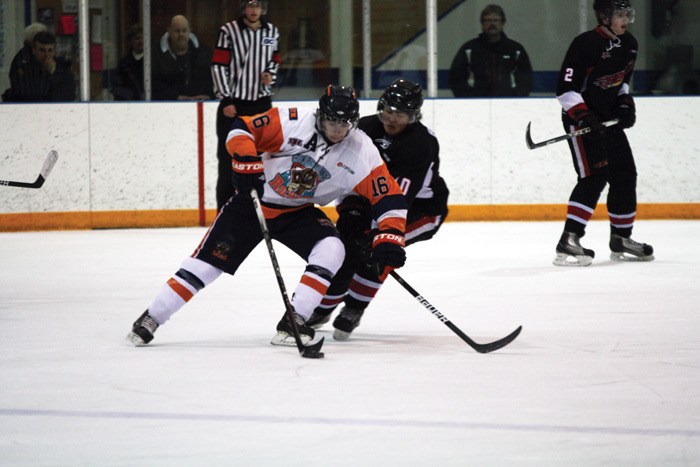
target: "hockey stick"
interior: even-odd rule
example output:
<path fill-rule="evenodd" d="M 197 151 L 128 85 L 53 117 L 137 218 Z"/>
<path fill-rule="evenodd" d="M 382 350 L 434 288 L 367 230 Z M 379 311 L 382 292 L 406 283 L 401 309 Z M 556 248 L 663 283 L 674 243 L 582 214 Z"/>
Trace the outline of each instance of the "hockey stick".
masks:
<path fill-rule="evenodd" d="M 474 341 L 464 333 L 448 319 L 445 315 L 440 312 L 403 279 L 397 272 L 391 270 L 390 275 L 397 281 L 420 303 L 424 306 L 435 316 L 472 348 L 480 353 L 488 353 L 499 349 L 507 345 L 515 339 L 521 333 L 522 327 L 521 325 L 509 335 L 499 340 L 485 344 L 480 344 Z"/>
<path fill-rule="evenodd" d="M 324 358 L 324 353 L 320 352 L 324 339 L 323 336 L 317 343 L 304 346 L 301 339 L 297 325 L 294 319 L 294 315 L 293 308 L 289 299 L 276 255 L 272 243 L 270 235 L 264 215 L 259 197 L 255 189 L 251 189 L 251 195 L 257 216 L 267 248 L 273 267 L 285 307 L 285 314 L 291 324 L 296 344 L 301 356 L 305 358 Z"/>
<path fill-rule="evenodd" d="M 56 162 L 58 158 L 58 154 L 55 150 L 51 150 L 48 154 L 40 173 L 36 181 L 32 183 L 3 180 L 0 180 L 0 186 L 8 186 L 30 188 L 34 188 L 36 189 L 41 188 Z"/>
<path fill-rule="evenodd" d="M 538 143 L 534 143 L 531 137 L 531 122 L 529 122 L 526 131 L 526 144 L 529 149 L 534 149 L 550 145 L 551 144 L 587 134 L 592 131 L 590 127 L 583 128 L 576 131 L 543 141 Z M 609 127 L 619 123 L 619 119 L 613 119 L 602 123 L 605 127 Z"/>

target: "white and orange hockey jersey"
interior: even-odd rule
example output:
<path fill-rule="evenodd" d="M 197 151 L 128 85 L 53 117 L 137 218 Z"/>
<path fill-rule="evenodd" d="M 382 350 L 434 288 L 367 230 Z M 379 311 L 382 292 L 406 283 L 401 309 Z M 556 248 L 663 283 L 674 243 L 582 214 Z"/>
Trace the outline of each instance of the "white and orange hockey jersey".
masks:
<path fill-rule="evenodd" d="M 359 130 L 353 130 L 339 143 L 329 144 L 317 128 L 314 109 L 292 108 L 273 108 L 263 114 L 237 119 L 227 137 L 227 148 L 233 159 L 233 170 L 240 173 L 256 173 L 264 171 L 265 179 L 264 192 L 262 197 L 263 209 L 267 218 L 312 204 L 325 205 L 340 197 L 350 194 L 356 194 L 367 198 L 371 202 L 373 218 L 380 230 L 394 229 L 404 232 L 407 210 L 406 203 L 401 190 L 389 172 L 378 151 L 368 136 Z"/>

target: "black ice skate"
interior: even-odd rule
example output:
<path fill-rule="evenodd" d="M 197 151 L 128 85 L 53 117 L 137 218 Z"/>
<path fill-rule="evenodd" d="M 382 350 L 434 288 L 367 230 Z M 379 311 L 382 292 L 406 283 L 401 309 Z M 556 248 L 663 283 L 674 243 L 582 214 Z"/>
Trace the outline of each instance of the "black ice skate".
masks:
<path fill-rule="evenodd" d="M 277 334 L 272 339 L 270 343 L 273 345 L 290 346 L 296 346 L 296 342 L 291 324 L 287 318 L 286 313 L 278 324 L 277 327 Z M 313 339 L 315 335 L 314 329 L 307 325 L 302 317 L 294 312 L 293 314 L 300 336 L 302 344 L 305 345 Z"/>
<path fill-rule="evenodd" d="M 333 336 L 335 340 L 347 340 L 354 329 L 359 326 L 364 310 L 352 308 L 344 306 L 341 310 L 339 315 L 336 318 L 333 323 L 335 330 Z"/>
<path fill-rule="evenodd" d="M 147 344 L 153 340 L 155 332 L 159 325 L 149 314 L 147 309 L 133 324 L 132 331 L 127 336 L 127 340 L 135 346 L 142 346 Z"/>
<path fill-rule="evenodd" d="M 590 266 L 595 255 L 594 251 L 581 246 L 580 241 L 580 236 L 571 232 L 564 231 L 556 247 L 556 256 L 553 262 L 554 266 Z"/>
<path fill-rule="evenodd" d="M 322 310 L 318 309 L 313 312 L 310 318 L 306 321 L 306 325 L 311 327 L 314 329 L 318 329 L 329 321 L 333 310 Z"/>
<path fill-rule="evenodd" d="M 652 246 L 634 241 L 630 238 L 625 238 L 618 235 L 612 234 L 610 239 L 609 246 L 611 250 L 610 259 L 616 261 L 651 261 L 654 259 Z"/>

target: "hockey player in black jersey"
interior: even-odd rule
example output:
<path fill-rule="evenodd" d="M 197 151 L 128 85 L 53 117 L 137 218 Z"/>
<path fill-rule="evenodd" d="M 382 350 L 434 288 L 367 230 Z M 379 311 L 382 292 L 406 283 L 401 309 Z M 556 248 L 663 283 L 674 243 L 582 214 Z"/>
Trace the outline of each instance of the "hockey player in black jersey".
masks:
<path fill-rule="evenodd" d="M 419 85 L 400 78 L 391 83 L 385 90 L 378 101 L 377 114 L 361 118 L 358 127 L 368 134 L 379 150 L 392 176 L 396 179 L 404 194 L 409 207 L 405 235 L 406 245 L 432 238 L 441 226 L 447 215 L 448 188 L 439 173 L 439 143 L 433 133 L 421 123 L 422 91 Z M 334 278 L 321 303 L 316 309 L 307 324 L 316 328 L 328 322 L 334 309 L 343 301 L 345 305 L 333 322 L 335 340 L 346 340 L 358 325 L 365 310 L 386 279 L 386 274 L 381 275 L 369 265 L 367 253 L 371 248 L 370 242 L 373 217 L 369 203 L 357 196 L 348 196 L 337 205 L 338 217 L 337 226 L 346 246 L 346 259 Z"/>
<path fill-rule="evenodd" d="M 638 51 L 638 42 L 626 27 L 634 21 L 634 11 L 629 0 L 595 0 L 593 6 L 598 22 L 597 27 L 576 37 L 568 49 L 560 71 L 556 95 L 563 109 L 562 117 L 564 126 L 568 133 L 587 126 L 594 130 L 588 134 L 568 140 L 578 178 L 569 200 L 564 230 L 556 249 L 555 266 L 589 266 L 594 258 L 594 251 L 581 246 L 580 238 L 584 236 L 586 227 L 593 214 L 603 189 L 609 184 L 607 203 L 611 233 L 609 245 L 612 260 L 631 259 L 653 261 L 653 247 L 630 239 L 636 212 L 636 166 L 628 140 L 623 130 L 634 126 L 636 118 L 634 100 L 629 92 L 629 85 Z M 619 123 L 606 129 L 602 122 L 618 118 Z"/>

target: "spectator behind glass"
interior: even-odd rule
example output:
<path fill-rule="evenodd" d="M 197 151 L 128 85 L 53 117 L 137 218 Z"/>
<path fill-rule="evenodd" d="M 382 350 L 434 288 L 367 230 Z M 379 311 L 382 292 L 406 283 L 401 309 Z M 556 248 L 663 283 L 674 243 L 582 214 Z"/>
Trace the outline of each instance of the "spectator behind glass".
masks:
<path fill-rule="evenodd" d="M 18 53 L 18 61 L 12 63 L 10 71 L 10 80 L 11 86 L 3 96 L 4 100 L 15 102 L 60 102 L 75 101 L 76 96 L 75 81 L 70 66 L 70 62 L 62 57 L 56 57 L 56 35 L 44 30 L 36 33 L 32 41 L 31 54 Z"/>
<path fill-rule="evenodd" d="M 503 31 L 506 20 L 504 10 L 499 5 L 487 5 L 481 13 L 482 32 L 478 37 L 467 42 L 461 46 L 453 60 L 449 76 L 449 85 L 455 97 L 523 96 L 528 96 L 532 88 L 532 67 L 526 52 L 521 44 L 508 38 Z"/>
<path fill-rule="evenodd" d="M 239 2 L 242 14 L 238 19 L 225 24 L 220 28 L 211 68 L 216 96 L 220 101 L 217 113 L 217 132 L 218 142 L 217 155 L 218 161 L 217 206 L 219 210 L 235 192 L 232 182 L 232 160 L 226 148 L 226 140 L 234 117 L 255 115 L 271 108 L 272 86 L 275 82 L 280 61 L 278 49 L 279 33 L 278 29 L 262 17 L 267 11 L 267 1 L 243 1 Z"/>
<path fill-rule="evenodd" d="M 145 99 L 144 88 L 143 53 L 144 48 L 143 39 L 143 30 L 140 24 L 133 24 L 127 34 L 127 39 L 129 43 L 129 53 L 119 60 L 112 90 L 115 100 L 122 101 L 141 100 Z"/>
<path fill-rule="evenodd" d="M 191 33 L 188 20 L 183 15 L 177 15 L 172 18 L 168 31 L 161 38 L 158 45 L 153 49 L 152 79 L 153 100 L 204 100 L 213 98 L 213 91 L 211 75 L 209 69 L 212 57 L 211 49 L 199 42 L 198 38 Z"/>

